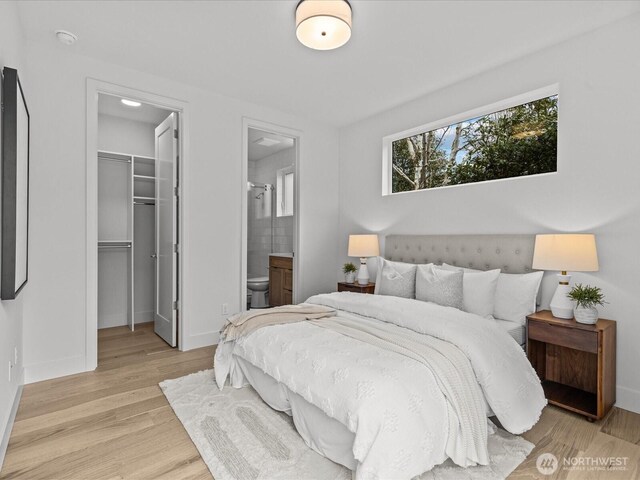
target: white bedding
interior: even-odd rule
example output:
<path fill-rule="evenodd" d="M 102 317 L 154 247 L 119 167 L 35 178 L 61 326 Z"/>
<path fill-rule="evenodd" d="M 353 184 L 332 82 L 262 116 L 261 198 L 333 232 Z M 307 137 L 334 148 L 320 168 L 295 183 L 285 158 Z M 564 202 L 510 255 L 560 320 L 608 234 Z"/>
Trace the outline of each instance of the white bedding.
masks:
<path fill-rule="evenodd" d="M 495 319 L 496 322 L 499 327 L 506 332 L 520 345 L 524 345 L 526 339 L 525 336 L 525 326 L 519 323 L 507 320 Z"/>
<path fill-rule="evenodd" d="M 229 373 L 238 380 L 242 369 L 237 359 L 252 365 L 287 389 L 282 394 L 295 394 L 353 433 L 352 455 L 357 462 L 356 478 L 412 478 L 447 459 L 446 446 L 451 434 L 447 414 L 447 404 L 432 373 L 417 362 L 324 328 L 302 322 L 295 324 L 266 327 L 236 341 L 220 345 L 216 353 L 216 379 L 221 387 Z M 538 379 L 520 348 L 495 322 L 451 308 L 402 298 L 341 293 L 311 297 L 308 302 L 339 309 L 339 316 L 363 316 L 390 323 L 452 343 L 467 355 L 487 402 L 505 428 L 513 433 L 521 433 L 535 424 L 546 401 Z M 319 448 L 322 453 L 350 468 L 349 458 L 338 459 Z M 288 404 L 271 405 L 278 409 L 291 408 L 291 395 Z"/>

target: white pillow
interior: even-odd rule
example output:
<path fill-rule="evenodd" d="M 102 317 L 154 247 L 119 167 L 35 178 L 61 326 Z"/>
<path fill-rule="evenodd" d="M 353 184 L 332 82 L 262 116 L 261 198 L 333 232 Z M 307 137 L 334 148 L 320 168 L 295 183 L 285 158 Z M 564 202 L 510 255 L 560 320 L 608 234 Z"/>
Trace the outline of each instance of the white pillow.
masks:
<path fill-rule="evenodd" d="M 423 301 L 432 302 L 440 305 L 463 309 L 463 271 L 448 271 L 440 268 L 436 268 L 433 264 L 427 264 L 417 266 L 416 279 L 416 299 Z"/>
<path fill-rule="evenodd" d="M 400 262 L 395 262 L 387 260 L 378 256 L 378 269 L 374 294 L 383 295 L 387 295 L 415 299 L 416 265 Z"/>
<path fill-rule="evenodd" d="M 536 303 L 540 285 L 544 272 L 541 271 L 524 274 L 514 274 L 500 273 L 497 284 L 495 296 L 495 301 L 493 314 L 494 318 L 512 321 L 524 325 L 526 322 L 526 316 L 536 311 Z M 479 270 L 465 268 L 461 269 L 466 272 L 482 272 Z M 458 268 L 443 263 L 443 268 Z"/>
<path fill-rule="evenodd" d="M 494 313 L 496 290 L 500 273 L 499 269 L 484 271 L 473 271 L 449 265 L 445 263 L 441 268 L 446 270 L 455 271 L 463 271 L 463 299 L 465 311 L 479 315 L 483 317 L 491 317 Z"/>
<path fill-rule="evenodd" d="M 544 272 L 540 271 L 526 274 L 500 274 L 496 290 L 494 313 L 494 317 L 519 323 L 523 325 L 526 323 L 526 316 L 536 311 L 536 301 L 540 285 Z"/>

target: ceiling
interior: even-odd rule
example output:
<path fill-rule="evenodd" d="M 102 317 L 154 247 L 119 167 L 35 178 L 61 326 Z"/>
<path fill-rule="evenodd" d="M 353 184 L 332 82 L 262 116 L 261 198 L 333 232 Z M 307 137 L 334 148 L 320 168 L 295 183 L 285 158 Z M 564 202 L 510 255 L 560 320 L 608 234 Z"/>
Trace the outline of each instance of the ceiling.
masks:
<path fill-rule="evenodd" d="M 98 101 L 98 110 L 99 114 L 104 114 L 141 122 L 150 123 L 157 126 L 170 114 L 170 110 L 166 110 L 144 103 L 138 107 L 133 107 L 125 106 L 121 101 L 121 97 L 111 96 L 113 95 L 100 94 Z"/>
<path fill-rule="evenodd" d="M 270 133 L 255 129 L 249 127 L 248 136 L 248 161 L 256 161 L 285 149 L 293 147 L 294 141 L 292 138 L 286 137 L 276 134 Z M 273 145 L 261 145 L 256 142 L 263 138 L 264 138 L 279 142 Z"/>
<path fill-rule="evenodd" d="M 334 51 L 315 51 L 302 46 L 295 38 L 294 12 L 297 1 L 228 0 L 205 2 L 181 1 L 19 1 L 18 6 L 22 24 L 29 42 L 47 44 L 210 90 L 339 126 L 348 124 L 514 59 L 638 12 L 640 1 L 531 1 L 457 1 L 351 0 L 353 11 L 353 34 L 348 44 Z M 67 29 L 78 35 L 79 41 L 69 48 L 58 43 L 53 33 L 54 29 Z"/>

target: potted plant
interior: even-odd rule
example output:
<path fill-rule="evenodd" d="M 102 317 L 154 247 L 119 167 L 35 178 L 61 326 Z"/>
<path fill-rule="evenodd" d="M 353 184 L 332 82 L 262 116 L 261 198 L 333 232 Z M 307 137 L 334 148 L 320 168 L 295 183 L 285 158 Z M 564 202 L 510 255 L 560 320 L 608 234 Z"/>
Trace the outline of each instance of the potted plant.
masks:
<path fill-rule="evenodd" d="M 355 275 L 357 270 L 356 266 L 353 263 L 349 262 L 343 265 L 343 269 L 342 270 L 345 275 L 345 279 L 346 283 L 354 283 L 355 277 Z"/>
<path fill-rule="evenodd" d="M 598 317 L 598 312 L 596 305 L 602 306 L 606 303 L 604 300 L 604 295 L 599 287 L 585 286 L 581 284 L 576 284 L 567 295 L 572 300 L 576 302 L 576 305 L 574 309 L 574 315 L 577 322 L 585 324 L 596 324 Z"/>

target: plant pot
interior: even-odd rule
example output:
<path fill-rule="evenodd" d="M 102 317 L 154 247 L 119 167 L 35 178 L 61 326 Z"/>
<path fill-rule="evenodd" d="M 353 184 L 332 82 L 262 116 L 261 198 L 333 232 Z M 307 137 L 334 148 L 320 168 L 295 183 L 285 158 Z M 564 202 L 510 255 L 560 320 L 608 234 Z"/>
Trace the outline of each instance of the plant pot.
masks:
<path fill-rule="evenodd" d="M 598 319 L 598 310 L 594 307 L 589 308 L 579 307 L 574 307 L 574 314 L 575 318 L 578 323 L 587 324 L 595 324 Z"/>
<path fill-rule="evenodd" d="M 346 274 L 345 275 L 345 282 L 350 284 L 354 283 L 355 279 L 355 272 L 351 272 Z"/>

